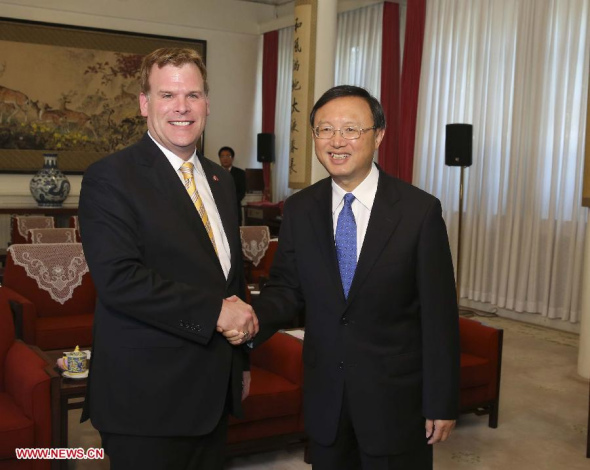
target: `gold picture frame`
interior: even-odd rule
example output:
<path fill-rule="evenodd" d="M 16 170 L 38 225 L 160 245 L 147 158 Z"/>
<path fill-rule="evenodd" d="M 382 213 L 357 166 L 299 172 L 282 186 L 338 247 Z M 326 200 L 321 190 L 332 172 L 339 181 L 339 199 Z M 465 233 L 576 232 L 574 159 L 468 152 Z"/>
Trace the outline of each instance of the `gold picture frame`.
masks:
<path fill-rule="evenodd" d="M 59 167 L 64 173 L 82 174 L 89 164 L 136 141 L 146 130 L 145 119 L 140 116 L 138 103 L 140 62 L 144 55 L 160 47 L 188 47 L 196 50 L 206 62 L 206 41 L 78 27 L 65 25 L 0 18 L 0 114 L 0 173 L 34 173 L 43 167 L 43 153 L 58 153 Z"/>

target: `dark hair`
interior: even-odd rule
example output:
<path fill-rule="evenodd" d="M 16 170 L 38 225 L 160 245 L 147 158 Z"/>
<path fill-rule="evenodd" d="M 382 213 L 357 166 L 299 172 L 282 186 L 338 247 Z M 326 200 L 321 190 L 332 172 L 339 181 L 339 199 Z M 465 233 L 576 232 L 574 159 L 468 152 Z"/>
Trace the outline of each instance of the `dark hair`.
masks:
<path fill-rule="evenodd" d="M 374 97 L 365 89 L 360 87 L 349 85 L 340 85 L 327 90 L 318 100 L 315 104 L 310 114 L 310 122 L 312 129 L 314 126 L 314 120 L 317 110 L 324 106 L 329 102 L 335 99 L 345 97 L 358 97 L 364 99 L 370 107 L 373 116 L 374 126 L 378 129 L 385 129 L 386 125 L 386 122 L 382 106 L 378 100 Z"/>
<path fill-rule="evenodd" d="M 149 79 L 153 65 L 157 65 L 160 69 L 167 65 L 171 65 L 175 67 L 180 67 L 188 63 L 192 63 L 196 65 L 202 75 L 205 95 L 208 95 L 209 89 L 207 79 L 207 71 L 204 63 L 201 57 L 195 50 L 186 48 L 161 48 L 152 52 L 144 57 L 141 65 L 140 74 L 140 88 L 142 93 L 148 95 L 150 91 Z"/>
<path fill-rule="evenodd" d="M 218 152 L 218 157 L 219 157 L 222 151 L 228 151 L 231 155 L 232 159 L 232 161 L 235 156 L 235 152 L 234 151 L 231 147 L 225 146 L 221 148 L 220 149 Z"/>

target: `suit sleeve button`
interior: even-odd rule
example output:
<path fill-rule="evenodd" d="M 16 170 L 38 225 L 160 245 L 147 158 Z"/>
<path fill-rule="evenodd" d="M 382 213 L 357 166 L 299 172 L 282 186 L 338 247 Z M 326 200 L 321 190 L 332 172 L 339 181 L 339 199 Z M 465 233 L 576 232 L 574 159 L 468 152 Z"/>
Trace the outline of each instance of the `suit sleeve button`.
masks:
<path fill-rule="evenodd" d="M 341 370 L 345 369 L 344 368 L 344 363 L 342 360 L 338 365 L 338 369 Z"/>
<path fill-rule="evenodd" d="M 347 317 L 345 316 L 341 318 L 341 323 L 344 327 L 345 326 L 349 325 L 349 321 Z"/>

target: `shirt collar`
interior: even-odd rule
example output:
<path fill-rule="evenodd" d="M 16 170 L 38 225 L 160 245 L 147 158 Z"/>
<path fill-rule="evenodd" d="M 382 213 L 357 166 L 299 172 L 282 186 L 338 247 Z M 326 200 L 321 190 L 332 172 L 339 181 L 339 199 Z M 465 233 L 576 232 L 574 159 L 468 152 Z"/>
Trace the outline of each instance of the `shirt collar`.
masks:
<path fill-rule="evenodd" d="M 352 192 L 356 199 L 370 212 L 375 198 L 379 177 L 379 171 L 374 163 L 369 173 L 367 176 Z M 347 192 L 332 180 L 332 213 L 334 214 L 338 208 L 342 203 L 344 197 Z"/>
<path fill-rule="evenodd" d="M 181 158 L 155 140 L 148 131 L 149 136 L 160 149 L 164 154 L 176 172 L 178 172 L 185 161 Z M 187 161 L 188 162 L 193 163 L 195 170 L 202 175 L 205 175 L 199 160 L 196 156 L 196 149 Z"/>

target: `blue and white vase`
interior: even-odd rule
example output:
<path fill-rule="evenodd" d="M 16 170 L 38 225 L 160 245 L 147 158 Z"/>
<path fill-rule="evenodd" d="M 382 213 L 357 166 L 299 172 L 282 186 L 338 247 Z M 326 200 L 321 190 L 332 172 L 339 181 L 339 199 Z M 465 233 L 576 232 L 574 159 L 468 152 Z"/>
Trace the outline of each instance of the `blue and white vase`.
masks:
<path fill-rule="evenodd" d="M 69 194 L 70 190 L 70 184 L 67 178 L 57 167 L 57 154 L 53 153 L 48 153 L 43 155 L 44 159 L 44 167 L 30 180 L 30 190 L 39 207 L 60 207 Z"/>

